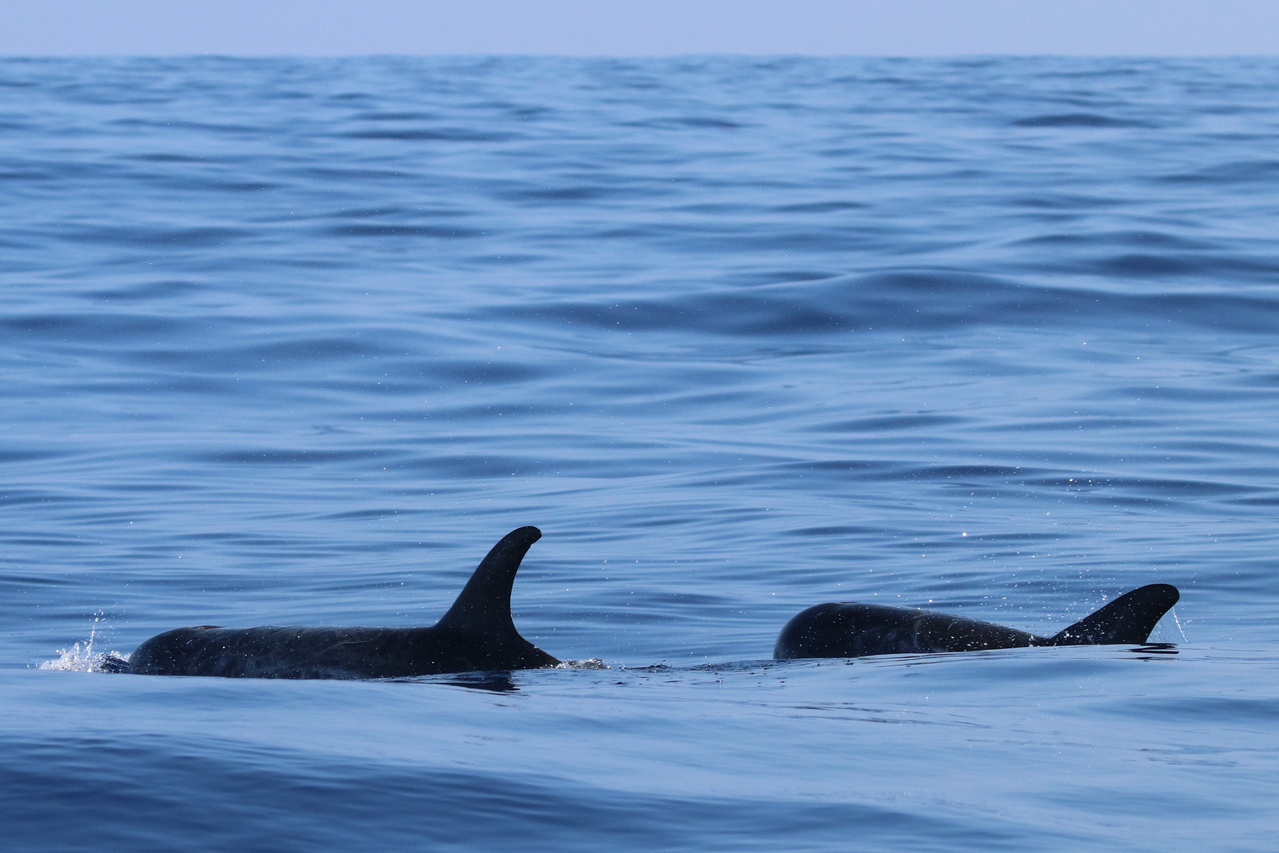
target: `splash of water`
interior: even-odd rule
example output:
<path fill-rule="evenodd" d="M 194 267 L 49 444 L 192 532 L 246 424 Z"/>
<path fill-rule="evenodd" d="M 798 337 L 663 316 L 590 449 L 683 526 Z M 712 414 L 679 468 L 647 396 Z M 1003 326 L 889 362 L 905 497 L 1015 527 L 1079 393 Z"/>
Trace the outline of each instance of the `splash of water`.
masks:
<path fill-rule="evenodd" d="M 58 658 L 40 663 L 39 670 L 90 672 L 101 671 L 103 662 L 108 656 L 127 660 L 127 656 L 114 651 L 107 653 L 95 651 L 94 647 L 97 640 L 99 625 L 105 618 L 105 611 L 98 611 L 94 615 L 89 637 L 83 644 L 78 642 L 69 648 L 57 650 Z"/>
<path fill-rule="evenodd" d="M 590 659 L 576 661 L 568 660 L 562 661 L 553 668 L 560 669 L 575 669 L 598 670 L 605 670 L 611 668 L 601 659 L 595 657 Z"/>

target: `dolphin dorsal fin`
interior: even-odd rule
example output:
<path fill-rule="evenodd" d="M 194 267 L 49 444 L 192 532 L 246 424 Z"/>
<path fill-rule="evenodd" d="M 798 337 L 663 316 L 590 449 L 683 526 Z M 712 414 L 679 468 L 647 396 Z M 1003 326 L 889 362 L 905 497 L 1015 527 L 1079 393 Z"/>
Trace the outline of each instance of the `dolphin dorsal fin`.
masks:
<path fill-rule="evenodd" d="M 1128 592 L 1051 638 L 1050 644 L 1055 646 L 1130 643 L 1144 643 L 1157 623 L 1179 600 L 1179 592 L 1174 586 L 1167 584 L 1151 584 Z"/>
<path fill-rule="evenodd" d="M 512 531 L 495 544 L 478 566 L 450 609 L 437 623 L 437 627 L 455 630 L 483 632 L 492 635 L 516 633 L 511 613 L 511 594 L 515 576 L 527 551 L 541 536 L 541 530 L 532 526 L 525 526 Z"/>

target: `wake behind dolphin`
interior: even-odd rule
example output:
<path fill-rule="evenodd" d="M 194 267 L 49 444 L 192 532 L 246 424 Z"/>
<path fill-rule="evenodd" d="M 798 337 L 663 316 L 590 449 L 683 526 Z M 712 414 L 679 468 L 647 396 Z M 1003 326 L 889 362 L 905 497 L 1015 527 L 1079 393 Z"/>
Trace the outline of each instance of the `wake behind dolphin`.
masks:
<path fill-rule="evenodd" d="M 1144 643 L 1160 618 L 1178 602 L 1180 592 L 1169 584 L 1152 584 L 1130 591 L 1052 637 L 1043 637 L 990 623 L 935 612 L 849 602 L 836 602 L 817 605 L 800 612 L 783 627 L 775 647 L 774 659 L 817 658 L 846 658 L 877 655 L 953 652 L 1023 647 Z"/>
<path fill-rule="evenodd" d="M 107 669 L 141 674 L 298 679 L 359 679 L 406 677 L 460 672 L 529 669 L 553 666 L 560 662 L 522 637 L 514 626 L 510 608 L 511 587 L 524 555 L 542 533 L 534 526 L 516 529 L 501 539 L 483 559 L 448 612 L 433 627 L 387 628 L 264 627 L 235 629 L 212 626 L 181 628 L 162 633 L 143 642 L 126 662 L 118 658 L 109 659 Z"/>

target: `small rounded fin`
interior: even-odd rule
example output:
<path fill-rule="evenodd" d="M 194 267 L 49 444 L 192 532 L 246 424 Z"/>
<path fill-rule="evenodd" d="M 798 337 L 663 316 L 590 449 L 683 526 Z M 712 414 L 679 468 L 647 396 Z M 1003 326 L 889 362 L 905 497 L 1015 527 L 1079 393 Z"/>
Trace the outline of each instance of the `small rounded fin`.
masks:
<path fill-rule="evenodd" d="M 1167 584 L 1153 584 L 1138 588 L 1122 595 L 1084 619 L 1070 626 L 1051 638 L 1049 644 L 1054 646 L 1135 643 L 1144 643 L 1158 622 L 1179 600 L 1179 593 L 1175 586 Z"/>
<path fill-rule="evenodd" d="M 512 588 L 516 574 L 527 551 L 543 535 L 537 527 L 525 526 L 512 531 L 497 542 L 480 563 L 450 609 L 436 625 L 441 628 L 489 633 L 515 633 L 510 606 Z"/>

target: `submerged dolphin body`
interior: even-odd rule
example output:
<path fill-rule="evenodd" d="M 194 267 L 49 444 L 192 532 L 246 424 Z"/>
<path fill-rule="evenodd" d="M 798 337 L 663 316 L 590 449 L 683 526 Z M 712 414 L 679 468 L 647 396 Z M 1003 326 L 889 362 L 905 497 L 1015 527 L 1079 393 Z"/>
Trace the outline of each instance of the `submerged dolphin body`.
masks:
<path fill-rule="evenodd" d="M 515 576 L 526 552 L 542 533 L 530 525 L 508 533 L 487 553 L 448 612 L 433 627 L 387 628 L 266 627 L 234 629 L 211 626 L 182 628 L 162 633 L 143 642 L 126 662 L 113 658 L 111 669 L 141 674 L 300 679 L 359 679 L 404 677 L 475 671 L 530 669 L 557 665 L 559 661 L 522 637 L 514 627 L 509 602 Z"/>
<path fill-rule="evenodd" d="M 774 650 L 774 659 L 817 658 L 846 658 L 877 655 L 953 652 L 1037 646 L 1091 645 L 1145 642 L 1158 621 L 1179 599 L 1178 589 L 1168 584 L 1153 584 L 1132 590 L 1052 637 L 1042 637 L 1018 630 L 975 620 L 928 611 L 846 602 L 820 604 L 800 612 L 783 627 Z"/>

